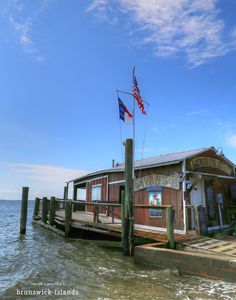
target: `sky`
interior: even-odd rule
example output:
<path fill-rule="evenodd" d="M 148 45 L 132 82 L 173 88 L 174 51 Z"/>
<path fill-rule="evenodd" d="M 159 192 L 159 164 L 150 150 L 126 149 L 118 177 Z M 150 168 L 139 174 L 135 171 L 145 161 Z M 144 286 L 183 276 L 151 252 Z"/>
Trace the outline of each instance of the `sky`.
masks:
<path fill-rule="evenodd" d="M 65 182 L 91 171 L 110 168 L 114 159 L 118 162 L 122 162 L 124 158 L 123 140 L 132 137 L 132 127 L 119 120 L 117 96 L 116 89 L 132 94 L 132 71 L 134 66 L 139 88 L 147 111 L 147 115 L 143 115 L 136 105 L 135 116 L 135 159 L 180 151 L 213 146 L 222 150 L 227 158 L 236 163 L 236 22 L 235 18 L 236 0 L 79 0 L 33 0 L 0 0 L 0 188 L 0 199 L 20 199 L 22 186 L 29 186 L 31 199 L 36 197 L 51 196 L 62 197 Z M 132 112 L 133 102 L 132 96 L 119 92 L 120 97 L 128 109 Z"/>

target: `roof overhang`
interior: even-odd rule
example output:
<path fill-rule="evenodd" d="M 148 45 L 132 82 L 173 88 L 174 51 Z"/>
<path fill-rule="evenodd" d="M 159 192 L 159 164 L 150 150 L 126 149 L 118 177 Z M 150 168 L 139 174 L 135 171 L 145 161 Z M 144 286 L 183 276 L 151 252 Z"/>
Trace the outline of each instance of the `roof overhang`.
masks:
<path fill-rule="evenodd" d="M 236 177 L 232 176 L 221 175 L 217 174 L 208 173 L 200 172 L 186 171 L 186 174 L 200 175 L 204 177 L 210 178 L 214 178 L 225 179 L 236 180 Z"/>
<path fill-rule="evenodd" d="M 88 178 L 100 175 L 104 175 L 104 176 L 108 174 L 115 173 L 123 173 L 125 170 L 124 166 L 123 168 L 115 168 L 104 170 L 99 171 L 87 174 L 72 180 L 68 181 L 68 183 L 74 182 L 80 180 L 84 180 L 87 178 Z M 177 160 L 179 161 L 172 161 L 174 162 L 156 164 L 148 165 L 141 166 L 135 167 L 135 170 L 141 170 L 166 166 L 178 164 L 182 162 L 182 160 Z"/>

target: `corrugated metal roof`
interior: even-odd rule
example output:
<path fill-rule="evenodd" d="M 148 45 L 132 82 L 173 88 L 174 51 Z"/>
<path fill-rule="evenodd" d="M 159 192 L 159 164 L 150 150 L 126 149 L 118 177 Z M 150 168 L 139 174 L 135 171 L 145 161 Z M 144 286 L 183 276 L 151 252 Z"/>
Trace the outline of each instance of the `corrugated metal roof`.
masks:
<path fill-rule="evenodd" d="M 163 155 L 156 156 L 135 161 L 135 169 L 143 169 L 165 165 L 178 163 L 186 159 L 199 154 L 206 151 L 211 150 L 212 150 L 216 151 L 214 147 L 207 147 L 209 148 L 204 148 L 179 152 Z M 108 169 L 96 171 L 83 176 L 70 181 L 80 180 L 84 178 L 96 175 L 107 173 L 119 172 L 123 172 L 125 167 L 124 163 L 122 164 L 121 164 L 116 167 Z"/>
<path fill-rule="evenodd" d="M 204 148 L 192 150 L 185 151 L 179 152 L 163 155 L 161 155 L 136 161 L 135 163 L 135 167 L 139 168 L 142 167 L 149 167 L 154 165 L 156 166 L 163 165 L 176 162 L 182 161 L 188 158 L 196 155 L 211 149 L 215 149 L 211 147 L 209 148 Z"/>

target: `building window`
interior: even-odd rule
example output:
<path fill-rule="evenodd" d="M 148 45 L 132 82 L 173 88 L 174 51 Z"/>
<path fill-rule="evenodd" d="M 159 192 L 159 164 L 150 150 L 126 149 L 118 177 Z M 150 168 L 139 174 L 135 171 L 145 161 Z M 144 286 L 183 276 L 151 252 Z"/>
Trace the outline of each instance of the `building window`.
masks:
<path fill-rule="evenodd" d="M 156 205 L 161 206 L 162 204 L 162 189 L 160 188 L 155 189 L 157 190 L 151 190 L 148 192 L 149 204 L 150 205 Z M 149 211 L 149 216 L 152 217 L 162 218 L 163 216 L 163 214 L 162 209 L 150 208 Z"/>
<path fill-rule="evenodd" d="M 101 201 L 102 199 L 102 185 L 100 184 L 96 185 L 94 185 L 92 186 L 91 201 Z"/>

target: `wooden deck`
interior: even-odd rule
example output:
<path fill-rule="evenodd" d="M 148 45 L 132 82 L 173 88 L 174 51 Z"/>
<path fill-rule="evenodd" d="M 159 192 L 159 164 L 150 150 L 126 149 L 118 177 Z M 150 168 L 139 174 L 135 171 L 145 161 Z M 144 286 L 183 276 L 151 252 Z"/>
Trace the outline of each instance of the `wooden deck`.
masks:
<path fill-rule="evenodd" d="M 77 211 L 72 213 L 72 217 L 71 226 L 78 229 L 86 230 L 103 234 L 117 237 L 121 237 L 121 220 L 117 218 L 111 219 L 113 218 L 99 213 L 99 221 L 94 223 L 94 217 L 93 213 L 88 213 L 84 211 Z M 160 231 L 154 227 L 135 224 L 134 227 L 134 236 L 137 237 L 147 238 L 152 240 L 162 242 L 167 242 L 167 233 L 164 231 Z M 58 225 L 64 225 L 65 221 L 65 210 L 56 210 L 55 221 Z M 181 234 L 175 234 L 174 237 L 175 241 L 188 239 L 193 237 L 193 234 L 179 235 Z"/>
<path fill-rule="evenodd" d="M 222 239 L 222 240 L 206 237 L 197 237 L 199 238 L 195 238 L 187 240 L 181 242 L 182 245 L 189 250 L 200 252 L 209 253 L 213 253 L 216 255 L 224 255 L 236 257 L 236 237 L 230 240 L 226 240 Z"/>

